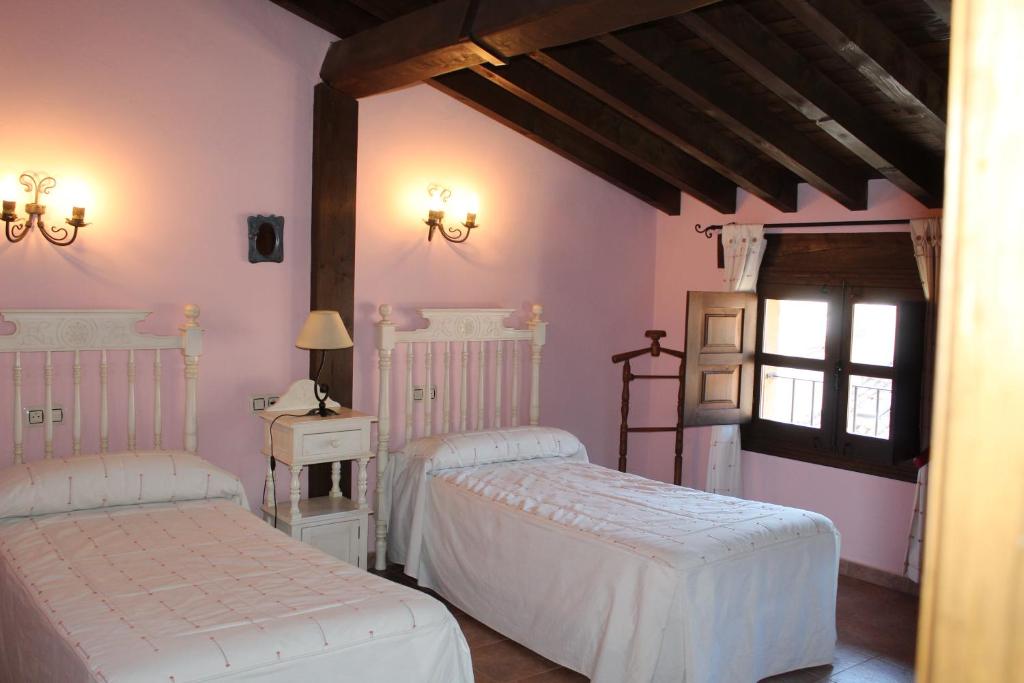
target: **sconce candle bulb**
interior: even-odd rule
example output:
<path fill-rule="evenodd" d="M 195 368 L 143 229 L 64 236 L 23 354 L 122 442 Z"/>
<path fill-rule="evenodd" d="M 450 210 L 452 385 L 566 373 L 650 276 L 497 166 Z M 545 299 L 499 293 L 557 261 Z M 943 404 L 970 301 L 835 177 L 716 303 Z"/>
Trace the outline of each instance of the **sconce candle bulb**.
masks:
<path fill-rule="evenodd" d="M 59 246 L 68 246 L 76 240 L 79 229 L 87 225 L 84 219 L 85 209 L 81 207 L 73 207 L 72 216 L 64 221 L 75 230 L 57 226 L 48 226 L 42 218 L 46 211 L 46 206 L 40 202 L 41 196 L 49 194 L 57 184 L 56 180 L 50 176 L 40 177 L 35 174 L 25 172 L 18 178 L 25 192 L 34 193 L 34 201 L 26 203 L 25 210 L 29 216 L 25 222 L 12 225 L 17 219 L 15 201 L 4 199 L 1 219 L 5 224 L 5 233 L 8 240 L 13 243 L 19 242 L 35 227 L 49 243 Z"/>
<path fill-rule="evenodd" d="M 85 208 L 81 207 L 72 207 L 72 217 L 66 220 L 67 223 L 75 227 L 80 227 L 87 225 L 84 220 L 85 212 Z"/>

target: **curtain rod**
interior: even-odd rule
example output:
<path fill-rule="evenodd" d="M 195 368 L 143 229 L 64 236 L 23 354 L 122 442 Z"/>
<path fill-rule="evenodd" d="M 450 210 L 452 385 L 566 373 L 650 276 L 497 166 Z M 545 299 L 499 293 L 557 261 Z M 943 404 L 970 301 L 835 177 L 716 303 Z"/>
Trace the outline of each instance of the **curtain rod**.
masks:
<path fill-rule="evenodd" d="M 762 226 L 766 229 L 783 228 L 806 228 L 829 227 L 867 226 L 884 225 L 908 225 L 911 219 L 888 219 L 882 220 L 840 221 L 832 221 L 781 223 L 767 223 Z M 699 224 L 695 224 L 695 230 L 698 234 L 702 234 L 710 240 L 713 236 L 712 231 L 720 230 L 724 227 L 719 224 L 710 225 L 703 227 Z"/>

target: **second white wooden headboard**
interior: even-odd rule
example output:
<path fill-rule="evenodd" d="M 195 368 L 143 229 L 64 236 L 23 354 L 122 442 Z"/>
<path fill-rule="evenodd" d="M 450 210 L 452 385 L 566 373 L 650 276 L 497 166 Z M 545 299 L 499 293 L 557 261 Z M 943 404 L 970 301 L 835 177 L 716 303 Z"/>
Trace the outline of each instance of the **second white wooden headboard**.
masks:
<path fill-rule="evenodd" d="M 109 371 L 108 352 L 127 352 L 124 382 L 125 424 L 128 450 L 136 450 L 138 443 L 136 431 L 137 414 L 136 375 L 137 352 L 152 352 L 152 401 L 153 449 L 163 448 L 162 420 L 162 349 L 180 349 L 184 363 L 185 400 L 183 447 L 190 452 L 196 452 L 198 435 L 198 366 L 202 348 L 202 330 L 198 324 L 199 306 L 187 305 L 184 310 L 185 320 L 175 335 L 151 335 L 138 332 L 135 325 L 150 315 L 148 311 L 126 310 L 85 310 L 25 309 L 0 311 L 3 319 L 16 325 L 14 334 L 0 335 L 0 354 L 13 354 L 13 391 L 11 395 L 13 455 L 14 462 L 19 463 L 25 460 L 23 387 L 26 383 L 24 360 L 31 355 L 42 355 L 41 387 L 44 437 L 43 458 L 54 457 L 53 419 L 55 382 L 54 357 L 60 354 L 70 354 L 72 363 L 69 387 L 58 383 L 58 389 L 70 389 L 72 404 L 72 455 L 82 453 L 82 399 L 83 359 L 87 353 L 97 353 L 99 393 L 96 401 L 99 436 L 98 452 L 107 452 L 109 445 Z"/>
<path fill-rule="evenodd" d="M 505 321 L 517 311 L 510 309 L 452 308 L 417 309 L 427 323 L 426 327 L 400 330 L 391 318 L 392 307 L 386 304 L 379 307 L 380 319 L 376 324 L 376 343 L 379 369 L 377 471 L 377 569 L 385 569 L 386 555 L 387 511 L 379 508 L 391 498 L 386 491 L 390 449 L 401 439 L 405 442 L 435 433 L 461 432 L 521 425 L 522 383 L 529 382 L 528 424 L 538 425 L 540 409 L 540 368 L 547 323 L 541 320 L 542 306 L 532 305 L 532 316 L 524 328 L 508 327 Z M 404 344 L 404 355 L 398 354 L 398 361 L 404 364 L 401 374 L 402 384 L 395 396 L 404 398 L 404 418 L 401 423 L 391 424 L 394 351 Z M 529 360 L 528 378 L 523 377 L 522 350 L 528 346 Z M 435 351 L 441 358 L 435 362 Z M 439 400 L 440 410 L 434 407 Z"/>

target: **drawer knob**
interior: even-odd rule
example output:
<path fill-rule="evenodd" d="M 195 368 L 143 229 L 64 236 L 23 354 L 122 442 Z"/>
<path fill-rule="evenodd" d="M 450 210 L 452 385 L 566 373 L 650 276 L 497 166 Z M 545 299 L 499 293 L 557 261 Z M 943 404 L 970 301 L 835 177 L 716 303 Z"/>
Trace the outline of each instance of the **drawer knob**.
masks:
<path fill-rule="evenodd" d="M 333 448 L 340 448 L 342 445 L 342 441 L 339 439 L 334 439 L 330 441 L 330 446 Z"/>

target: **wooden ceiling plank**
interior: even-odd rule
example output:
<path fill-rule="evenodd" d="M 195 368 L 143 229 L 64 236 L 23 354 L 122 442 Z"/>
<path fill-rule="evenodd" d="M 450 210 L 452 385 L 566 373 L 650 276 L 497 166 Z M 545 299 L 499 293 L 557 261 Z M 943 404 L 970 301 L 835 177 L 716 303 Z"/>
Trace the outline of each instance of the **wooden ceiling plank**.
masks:
<path fill-rule="evenodd" d="M 859 72 L 864 78 L 907 113 L 919 118 L 928 131 L 943 140 L 946 132 L 946 82 L 931 70 L 926 63 L 880 20 L 856 0 L 780 0 L 781 4 Z"/>
<path fill-rule="evenodd" d="M 670 16 L 713 3 L 715 0 L 519 0 L 442 0 L 332 44 L 323 63 L 320 77 L 334 88 L 355 98 L 380 93 L 474 65 L 510 58 L 556 45 L 571 43 L 609 31 Z"/>
<path fill-rule="evenodd" d="M 690 112 L 673 98 L 666 98 L 652 87 L 646 87 L 621 68 L 617 69 L 608 64 L 606 50 L 591 41 L 532 53 L 531 58 L 551 71 L 683 151 L 751 193 L 784 212 L 797 211 L 797 178 L 777 164 L 766 161 L 741 142 L 724 135 L 706 120 Z"/>
<path fill-rule="evenodd" d="M 867 176 L 847 167 L 819 149 L 805 136 L 794 130 L 764 108 L 753 106 L 751 100 L 722 82 L 708 64 L 694 54 L 682 52 L 654 28 L 642 28 L 600 37 L 599 42 L 659 84 L 688 101 L 697 108 L 825 194 L 851 210 L 864 210 L 867 204 Z"/>
<path fill-rule="evenodd" d="M 947 27 L 951 27 L 952 0 L 924 0 L 929 7 L 934 12 L 936 16 L 942 20 Z"/>
<path fill-rule="evenodd" d="M 941 207 L 943 194 L 943 171 L 941 159 L 903 139 L 884 121 L 866 110 L 844 90 L 830 81 L 813 65 L 738 5 L 720 5 L 699 13 L 693 12 L 678 16 L 677 20 L 706 41 L 753 77 L 759 80 L 776 94 L 903 190 L 929 207 Z"/>
<path fill-rule="evenodd" d="M 680 215 L 681 195 L 679 189 L 643 169 L 505 90 L 468 70 L 436 77 L 427 83 L 485 115 L 505 125 L 669 215 Z"/>
<path fill-rule="evenodd" d="M 357 7 L 373 15 L 382 21 L 386 21 L 419 9 L 425 4 L 417 0 L 347 0 L 348 3 Z"/>
<path fill-rule="evenodd" d="M 725 178 L 602 102 L 581 91 L 536 63 L 527 59 L 518 59 L 503 67 L 495 68 L 480 66 L 471 68 L 474 72 L 586 136 L 605 146 L 651 173 L 680 188 L 720 212 L 731 213 L 735 212 L 736 186 Z"/>

